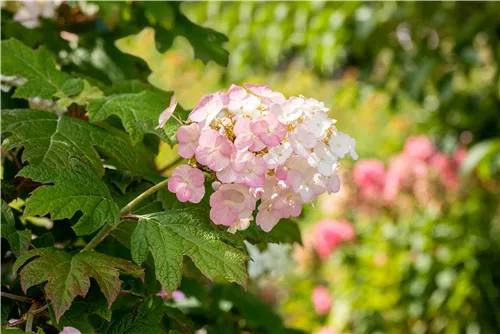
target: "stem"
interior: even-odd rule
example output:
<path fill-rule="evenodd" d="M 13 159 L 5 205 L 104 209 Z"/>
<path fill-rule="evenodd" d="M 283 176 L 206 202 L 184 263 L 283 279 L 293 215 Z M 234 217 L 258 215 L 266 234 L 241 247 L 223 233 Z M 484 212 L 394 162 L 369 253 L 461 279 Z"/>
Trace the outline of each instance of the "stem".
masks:
<path fill-rule="evenodd" d="M 124 215 L 128 213 L 138 204 L 147 197 L 154 193 L 168 184 L 168 179 L 166 179 L 161 182 L 155 185 L 142 193 L 120 210 L 120 215 Z"/>
<path fill-rule="evenodd" d="M 36 302 L 32 304 L 28 312 L 25 330 L 25 332 L 27 332 L 31 333 L 32 331 L 33 323 L 35 315 L 34 311 L 35 311 L 38 305 L 38 302 Z"/>
<path fill-rule="evenodd" d="M 168 179 L 166 179 L 161 182 L 148 189 L 142 193 L 130 202 L 124 207 L 120 211 L 120 215 L 129 218 L 128 216 L 124 216 L 127 214 L 137 205 L 143 200 L 168 184 Z M 94 237 L 81 251 L 88 251 L 92 250 L 107 237 L 107 235 L 115 228 L 111 225 L 107 223 Z"/>
<path fill-rule="evenodd" d="M 1 292 L 1 296 L 4 297 L 9 298 L 15 300 L 22 301 L 28 303 L 33 303 L 35 300 L 31 298 L 20 296 L 15 295 L 5 292 Z"/>

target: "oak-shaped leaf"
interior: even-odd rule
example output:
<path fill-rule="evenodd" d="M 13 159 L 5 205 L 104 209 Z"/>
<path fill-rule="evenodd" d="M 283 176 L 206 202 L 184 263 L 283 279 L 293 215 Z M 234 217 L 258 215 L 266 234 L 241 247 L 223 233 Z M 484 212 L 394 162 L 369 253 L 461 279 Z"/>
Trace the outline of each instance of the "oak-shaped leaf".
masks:
<path fill-rule="evenodd" d="M 53 95 L 58 92 L 63 92 L 62 87 L 67 80 L 71 80 L 71 76 L 57 69 L 55 61 L 47 49 L 42 46 L 38 49 L 34 50 L 25 45 L 17 39 L 11 38 L 1 42 L 2 55 L 1 60 L 1 75 L 22 77 L 28 80 L 26 83 L 16 89 L 13 97 L 18 98 L 32 98 L 39 97 L 43 99 L 51 99 Z"/>
<path fill-rule="evenodd" d="M 113 314 L 113 318 L 109 327 L 102 332 L 105 334 L 154 334 L 163 333 L 164 331 L 160 328 L 158 324 L 163 317 L 164 309 L 164 304 L 162 298 L 155 296 L 151 296 L 143 302 L 139 303 L 131 310 L 124 312 L 117 312 Z"/>
<path fill-rule="evenodd" d="M 233 235 L 212 227 L 208 216 L 201 210 L 191 209 L 176 209 L 141 216 L 131 239 L 132 256 L 134 261 L 139 264 L 145 261 L 149 252 L 152 253 L 155 265 L 156 276 L 167 292 L 172 292 L 179 286 L 182 275 L 183 254 L 189 256 L 198 269 L 208 278 L 212 280 L 220 278 L 235 282 L 246 287 L 248 276 L 245 264 L 248 259 L 247 255 L 237 246 L 238 241 Z"/>
<path fill-rule="evenodd" d="M 37 188 L 27 200 L 24 215 L 49 215 L 55 220 L 73 217 L 78 210 L 84 214 L 73 228 L 78 235 L 90 234 L 107 222 L 116 225 L 119 221 L 119 209 L 105 184 L 101 179 L 104 173 L 101 157 L 97 152 L 96 146 L 103 155 L 111 157 L 130 170 L 134 172 L 139 164 L 139 157 L 135 154 L 130 142 L 126 138 L 114 135 L 85 121 L 65 116 L 59 117 L 48 112 L 26 109 L 2 110 L 2 133 L 6 134 L 6 138 L 2 144 L 3 149 L 8 150 L 24 146 L 22 161 L 30 163 L 17 174 L 33 181 L 48 184 Z"/>
<path fill-rule="evenodd" d="M 1 203 L 1 237 L 6 239 L 9 244 L 14 255 L 18 257 L 21 253 L 28 249 L 28 246 L 31 240 L 31 231 L 28 229 L 20 230 L 16 229 L 14 217 L 12 210 L 7 204 L 7 203 L 2 200 Z"/>
<path fill-rule="evenodd" d="M 101 122 L 114 115 L 120 118 L 125 129 L 128 132 L 133 143 L 137 143 L 143 140 L 145 134 L 154 134 L 172 146 L 176 143 L 175 133 L 180 125 L 172 117 L 163 128 L 157 128 L 159 115 L 169 106 L 172 94 L 160 90 L 152 91 L 149 90 L 138 93 L 129 93 L 112 95 L 99 99 L 94 99 L 90 101 L 88 107 L 89 121 L 94 123 Z M 181 108 L 177 107 L 175 113 L 178 114 Z"/>
<path fill-rule="evenodd" d="M 33 261 L 27 263 L 20 271 L 21 285 L 24 292 L 34 285 L 47 281 L 44 289 L 47 297 L 50 301 L 56 317 L 56 322 L 69 309 L 75 297 L 80 296 L 85 297 L 90 287 L 90 276 L 96 280 L 110 307 L 118 295 L 122 281 L 119 278 L 120 272 L 143 278 L 143 270 L 138 266 L 127 260 L 110 256 L 93 251 L 84 251 L 73 255 L 57 248 L 43 248 L 25 251 L 12 266 L 15 273 L 29 260 L 36 257 Z"/>

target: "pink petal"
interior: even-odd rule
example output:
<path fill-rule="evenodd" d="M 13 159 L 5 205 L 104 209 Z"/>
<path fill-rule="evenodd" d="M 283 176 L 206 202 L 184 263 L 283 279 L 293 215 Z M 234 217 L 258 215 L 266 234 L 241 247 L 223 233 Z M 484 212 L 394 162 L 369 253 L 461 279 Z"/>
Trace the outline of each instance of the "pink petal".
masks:
<path fill-rule="evenodd" d="M 168 188 L 170 192 L 175 193 L 177 192 L 179 188 L 185 185 L 185 181 L 184 180 L 181 176 L 177 175 L 171 177 L 168 182 Z"/>
<path fill-rule="evenodd" d="M 175 96 L 172 96 L 170 103 L 170 106 L 163 111 L 160 115 L 158 121 L 158 126 L 154 129 L 158 129 L 163 127 L 170 118 L 172 115 L 177 105 L 177 102 Z"/>
<path fill-rule="evenodd" d="M 203 186 L 204 185 L 204 181 L 205 179 L 203 174 L 202 171 L 197 168 L 191 168 L 191 169 L 188 173 L 188 175 L 189 179 L 194 186 L 199 187 Z"/>
<path fill-rule="evenodd" d="M 191 189 L 191 188 L 184 184 L 184 185 L 181 186 L 177 188 L 176 194 L 177 198 L 180 202 L 185 202 L 190 200 L 192 196 L 193 192 Z"/>
<path fill-rule="evenodd" d="M 210 211 L 210 217 L 212 221 L 216 224 L 222 225 L 229 226 L 236 222 L 238 218 L 238 214 L 237 210 L 233 209 L 226 205 L 221 204 L 216 207 L 212 207 Z"/>
<path fill-rule="evenodd" d="M 258 136 L 261 134 L 267 133 L 269 130 L 269 125 L 266 121 L 261 119 L 262 120 L 258 120 L 251 123 L 250 128 L 253 134 L 257 136 Z"/>

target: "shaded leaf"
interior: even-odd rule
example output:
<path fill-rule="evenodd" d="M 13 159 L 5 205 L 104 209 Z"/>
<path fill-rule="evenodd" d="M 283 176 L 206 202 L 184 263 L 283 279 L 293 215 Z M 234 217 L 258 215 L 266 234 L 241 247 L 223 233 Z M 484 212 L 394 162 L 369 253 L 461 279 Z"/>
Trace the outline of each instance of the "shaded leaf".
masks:
<path fill-rule="evenodd" d="M 164 310 L 163 301 L 160 297 L 152 296 L 142 303 L 140 303 L 131 311 L 120 314 L 112 320 L 110 327 L 103 332 L 106 334 L 150 334 L 164 333 L 158 325 L 162 318 Z"/>
<path fill-rule="evenodd" d="M 62 250 L 55 248 L 43 248 L 30 250 L 23 253 L 13 265 L 13 271 L 17 272 L 21 266 L 34 257 L 36 258 L 24 266 L 20 272 L 22 289 L 25 293 L 32 286 L 47 281 L 45 288 L 47 299 L 51 300 L 56 317 L 56 322 L 69 309 L 75 297 L 80 296 L 85 297 L 90 287 L 90 276 L 96 280 L 108 302 L 108 306 L 112 305 L 120 290 L 121 282 L 118 277 L 121 271 L 141 278 L 143 274 L 142 269 L 129 261 L 92 251 L 80 252 L 74 256 Z"/>
<path fill-rule="evenodd" d="M 1 236 L 6 239 L 10 246 L 13 253 L 17 258 L 23 252 L 28 249 L 29 244 L 31 240 L 31 231 L 28 229 L 20 230 L 16 229 L 14 217 L 11 208 L 2 199 L 1 208 Z"/>
<path fill-rule="evenodd" d="M 62 315 L 58 323 L 55 320 L 55 315 L 52 308 L 50 308 L 50 313 L 54 323 L 59 330 L 61 330 L 67 326 L 73 327 L 79 330 L 83 334 L 93 334 L 95 332 L 92 326 L 89 322 L 88 317 L 92 315 L 97 315 L 106 320 L 111 321 L 112 312 L 107 303 L 105 298 L 100 295 L 91 297 L 90 299 L 88 295 L 85 299 L 78 297 L 72 302 L 71 308 Z"/>
<path fill-rule="evenodd" d="M 143 263 L 150 251 L 155 261 L 156 276 L 167 292 L 172 292 L 179 286 L 182 274 L 183 255 L 189 256 L 204 275 L 210 279 L 223 278 L 246 287 L 248 276 L 245 265 L 248 258 L 240 249 L 234 247 L 232 243 L 236 243 L 233 236 L 226 232 L 214 229 L 210 224 L 209 217 L 200 210 L 192 209 L 176 209 L 142 216 L 138 223 L 131 240 L 132 256 L 136 263 Z"/>
<path fill-rule="evenodd" d="M 293 220 L 289 219 L 281 219 L 277 225 L 269 232 L 265 232 L 258 226 L 253 222 L 250 225 L 246 230 L 236 232 L 236 235 L 239 236 L 253 244 L 264 243 L 292 243 L 297 242 L 298 244 L 302 244 L 301 233 L 297 223 Z"/>

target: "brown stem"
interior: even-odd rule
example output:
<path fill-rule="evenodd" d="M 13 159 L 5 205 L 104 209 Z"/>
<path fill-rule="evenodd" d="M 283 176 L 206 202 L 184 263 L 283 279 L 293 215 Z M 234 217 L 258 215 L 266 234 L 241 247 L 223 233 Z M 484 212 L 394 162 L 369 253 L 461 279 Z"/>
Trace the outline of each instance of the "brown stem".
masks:
<path fill-rule="evenodd" d="M 119 218 L 122 220 L 130 219 L 134 219 L 137 220 L 141 218 L 141 216 L 132 214 L 125 214 L 127 215 L 123 215 Z"/>
<path fill-rule="evenodd" d="M 9 154 L 14 162 L 18 170 L 20 170 L 24 167 L 22 165 L 17 158 L 16 154 L 12 151 L 9 151 Z"/>
<path fill-rule="evenodd" d="M 4 297 L 9 298 L 15 300 L 21 301 L 32 304 L 31 303 L 35 302 L 35 299 L 34 299 L 27 297 L 14 295 L 6 292 L 1 292 L 1 296 Z"/>

